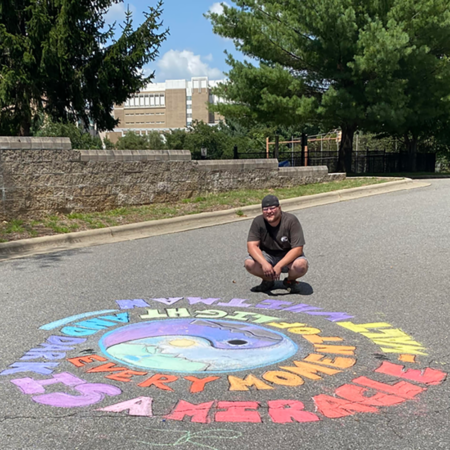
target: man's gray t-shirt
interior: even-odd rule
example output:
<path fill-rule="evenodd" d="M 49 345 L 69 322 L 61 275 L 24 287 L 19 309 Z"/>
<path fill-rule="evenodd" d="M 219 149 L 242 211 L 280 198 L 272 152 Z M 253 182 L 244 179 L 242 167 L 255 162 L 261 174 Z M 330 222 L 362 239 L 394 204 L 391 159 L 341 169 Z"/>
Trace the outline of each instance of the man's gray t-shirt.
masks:
<path fill-rule="evenodd" d="M 292 214 L 286 212 L 282 212 L 281 221 L 275 228 L 265 221 L 263 215 L 257 216 L 253 221 L 248 236 L 247 242 L 260 241 L 260 249 L 273 256 L 284 256 L 287 252 L 293 248 L 305 245 L 305 241 L 303 231 L 300 223 L 297 217 Z"/>

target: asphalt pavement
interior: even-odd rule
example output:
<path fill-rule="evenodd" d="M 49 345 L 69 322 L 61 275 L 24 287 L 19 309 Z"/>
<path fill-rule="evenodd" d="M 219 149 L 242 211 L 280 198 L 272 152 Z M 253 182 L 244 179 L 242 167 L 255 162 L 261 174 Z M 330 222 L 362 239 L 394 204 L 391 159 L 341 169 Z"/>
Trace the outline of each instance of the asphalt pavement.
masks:
<path fill-rule="evenodd" d="M 0 262 L 0 297 L 2 301 L 2 344 L 0 355 L 0 448 L 7 450 L 130 449 L 170 448 L 223 450 L 239 447 L 250 449 L 450 449 L 448 326 L 449 322 L 450 180 L 430 180 L 430 186 L 308 208 L 295 212 L 303 226 L 310 269 L 302 281 L 301 294 L 290 294 L 280 288 L 266 294 L 249 292 L 257 281 L 243 270 L 249 220 L 183 232 L 35 256 Z"/>

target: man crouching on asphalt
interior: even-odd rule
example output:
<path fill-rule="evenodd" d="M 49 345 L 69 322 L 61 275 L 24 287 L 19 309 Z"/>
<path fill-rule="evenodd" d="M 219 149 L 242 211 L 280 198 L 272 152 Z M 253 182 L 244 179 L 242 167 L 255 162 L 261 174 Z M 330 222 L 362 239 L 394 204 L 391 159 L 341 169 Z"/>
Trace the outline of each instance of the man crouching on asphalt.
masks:
<path fill-rule="evenodd" d="M 297 217 L 292 214 L 281 211 L 278 198 L 273 195 L 267 195 L 262 201 L 262 215 L 257 216 L 252 222 L 247 241 L 247 247 L 249 255 L 244 264 L 247 271 L 263 280 L 261 284 L 252 288 L 252 292 L 266 292 L 272 290 L 275 286 L 275 281 L 280 279 L 280 273 L 288 273 L 287 277 L 283 281 L 284 288 L 293 293 L 299 293 L 299 283 L 297 279 L 305 275 L 308 269 L 308 262 L 303 253 L 303 247 L 305 243 L 302 227 Z"/>

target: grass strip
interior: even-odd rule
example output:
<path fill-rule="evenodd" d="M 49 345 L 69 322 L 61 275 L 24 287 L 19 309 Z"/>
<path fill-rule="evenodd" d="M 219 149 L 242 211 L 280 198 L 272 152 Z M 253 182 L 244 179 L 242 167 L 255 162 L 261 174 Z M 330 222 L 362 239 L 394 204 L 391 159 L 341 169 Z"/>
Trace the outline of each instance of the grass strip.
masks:
<path fill-rule="evenodd" d="M 286 188 L 256 190 L 238 190 L 221 193 L 214 193 L 202 195 L 172 203 L 156 204 L 134 207 L 122 207 L 107 211 L 83 213 L 77 212 L 68 214 L 50 215 L 37 219 L 16 219 L 6 222 L 0 223 L 0 242 L 5 242 L 34 237 L 43 236 L 108 227 L 153 220 L 165 219 L 185 215 L 243 207 L 260 203 L 261 199 L 268 194 L 277 195 L 280 200 L 329 192 L 333 191 L 383 183 L 392 180 L 388 179 L 363 177 L 325 183 L 318 183 Z M 238 209 L 237 215 L 242 216 L 243 212 Z"/>

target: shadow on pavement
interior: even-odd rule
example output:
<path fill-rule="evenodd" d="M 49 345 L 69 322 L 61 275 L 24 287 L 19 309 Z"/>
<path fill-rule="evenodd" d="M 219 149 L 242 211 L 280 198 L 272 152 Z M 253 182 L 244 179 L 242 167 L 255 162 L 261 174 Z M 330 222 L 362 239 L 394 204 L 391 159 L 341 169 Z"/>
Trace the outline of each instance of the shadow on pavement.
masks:
<path fill-rule="evenodd" d="M 85 248 L 81 249 L 65 250 L 52 253 L 40 254 L 26 256 L 20 257 L 13 259 L 8 259 L 0 260 L 0 264 L 3 263 L 9 262 L 12 268 L 16 270 L 28 270 L 30 267 L 30 263 L 34 265 L 38 265 L 39 268 L 52 268 L 57 264 L 69 258 L 69 257 L 77 255 L 81 253 L 91 253 L 90 249 Z"/>
<path fill-rule="evenodd" d="M 314 292 L 312 287 L 309 283 L 303 282 L 299 282 L 298 292 L 294 292 L 290 293 L 284 287 L 282 281 L 275 281 L 275 289 L 264 292 L 264 293 L 269 294 L 274 297 L 282 296 L 297 295 L 312 295 Z"/>

